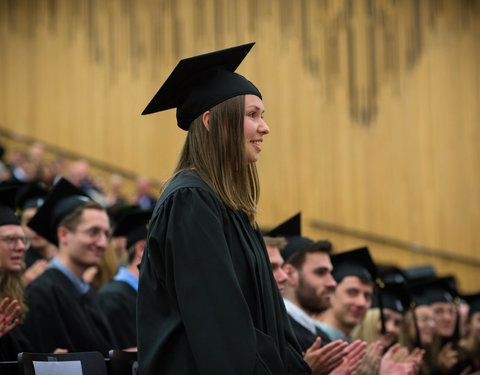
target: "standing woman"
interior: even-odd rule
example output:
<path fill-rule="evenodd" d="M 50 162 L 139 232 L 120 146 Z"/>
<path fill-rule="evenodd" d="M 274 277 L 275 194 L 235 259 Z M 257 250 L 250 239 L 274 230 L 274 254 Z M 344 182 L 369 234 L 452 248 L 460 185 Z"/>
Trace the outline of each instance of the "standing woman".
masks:
<path fill-rule="evenodd" d="M 145 114 L 176 108 L 179 128 L 189 131 L 174 173 L 164 186 L 151 219 L 146 246 L 140 269 L 137 309 L 138 355 L 141 374 L 275 374 L 311 374 L 310 369 L 303 360 L 289 323 L 283 303 L 271 271 L 269 260 L 261 234 L 255 221 L 259 190 L 258 178 L 255 163 L 259 157 L 262 142 L 269 129 L 263 118 L 264 107 L 261 94 L 251 82 L 234 72 L 252 47 L 253 43 L 186 59 L 180 62 L 143 112 Z"/>

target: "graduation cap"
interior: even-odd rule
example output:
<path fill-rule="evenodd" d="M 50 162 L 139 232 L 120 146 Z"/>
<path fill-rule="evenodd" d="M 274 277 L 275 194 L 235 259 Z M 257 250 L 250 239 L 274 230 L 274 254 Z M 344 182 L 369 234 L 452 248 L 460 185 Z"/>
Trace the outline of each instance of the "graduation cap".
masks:
<path fill-rule="evenodd" d="M 138 205 L 133 205 L 122 203 L 117 203 L 107 208 L 107 210 L 106 210 L 110 220 L 110 224 L 112 228 L 115 228 L 118 224 L 122 217 L 126 215 L 131 212 L 133 212 L 140 209 Z M 115 236 L 115 234 L 112 235 Z"/>
<path fill-rule="evenodd" d="M 114 237 L 125 236 L 127 239 L 127 249 L 137 242 L 143 239 L 146 239 L 148 230 L 148 224 L 154 210 L 149 210 L 145 211 L 138 208 L 134 208 L 120 218 L 117 225 L 114 230 L 113 235 Z"/>
<path fill-rule="evenodd" d="M 410 309 L 411 299 L 406 284 L 402 283 L 383 283 L 383 287 L 378 290 L 372 303 L 372 307 L 377 307 L 380 305 L 379 300 L 379 294 L 381 294 L 382 304 L 383 308 L 387 308 L 394 311 L 399 313 L 404 314 Z"/>
<path fill-rule="evenodd" d="M 16 186 L 12 185 L 4 185 L 0 187 L 0 226 L 7 225 L 21 225 L 19 220 L 15 213 L 15 195 L 17 190 Z"/>
<path fill-rule="evenodd" d="M 474 313 L 479 312 L 480 312 L 480 292 L 478 293 L 463 296 L 469 306 L 469 316 Z"/>
<path fill-rule="evenodd" d="M 434 267 L 431 265 L 424 265 L 422 266 L 417 266 L 408 268 L 403 270 L 403 272 L 409 282 L 429 281 L 437 278 L 437 276 Z"/>
<path fill-rule="evenodd" d="M 301 248 L 308 245 L 315 243 L 311 239 L 301 236 L 301 213 L 299 212 L 265 234 L 265 236 L 274 237 L 283 237 L 287 240 L 287 244 L 284 249 L 281 250 L 281 254 L 286 263 L 291 255 Z"/>
<path fill-rule="evenodd" d="M 388 265 L 376 265 L 377 273 L 382 282 L 386 284 L 406 284 L 408 279 L 404 271 L 397 267 Z"/>
<path fill-rule="evenodd" d="M 44 202 L 45 198 L 48 193 L 48 190 L 42 187 L 36 182 L 31 182 L 23 185 L 18 189 L 15 200 L 15 203 L 17 210 L 20 210 L 20 213 L 27 209 L 32 208 L 39 208 Z"/>
<path fill-rule="evenodd" d="M 376 283 L 377 273 L 376 267 L 371 257 L 367 247 L 360 248 L 337 254 L 332 255 L 331 259 L 333 267 L 332 275 L 338 284 L 345 278 L 343 277 L 352 276 L 356 276 L 365 281 L 370 281 Z"/>
<path fill-rule="evenodd" d="M 408 284 L 412 298 L 412 299 L 416 306 L 421 305 L 429 305 L 436 302 L 443 302 L 456 303 L 459 297 L 455 279 L 451 276 L 444 277 L 438 277 L 434 279 L 414 281 Z"/>
<path fill-rule="evenodd" d="M 53 187 L 47 195 L 43 204 L 29 222 L 28 226 L 34 230 L 38 234 L 57 246 L 58 246 L 57 227 L 63 219 L 77 208 L 83 206 L 93 200 L 81 190 L 62 177 Z"/>
<path fill-rule="evenodd" d="M 457 304 L 459 298 L 459 294 L 457 288 L 457 284 L 455 278 L 452 276 L 444 276 L 436 279 L 428 283 L 428 296 L 430 303 L 441 302 L 449 302 Z"/>
<path fill-rule="evenodd" d="M 252 94 L 262 98 L 261 94 L 253 84 L 242 76 L 234 72 L 243 60 L 255 43 L 250 43 L 188 58 L 181 60 L 144 110 L 141 115 L 149 114 L 170 109 L 177 108 L 177 118 L 178 126 L 184 130 L 188 129 L 193 120 L 209 109 L 229 99 L 239 95 Z"/>

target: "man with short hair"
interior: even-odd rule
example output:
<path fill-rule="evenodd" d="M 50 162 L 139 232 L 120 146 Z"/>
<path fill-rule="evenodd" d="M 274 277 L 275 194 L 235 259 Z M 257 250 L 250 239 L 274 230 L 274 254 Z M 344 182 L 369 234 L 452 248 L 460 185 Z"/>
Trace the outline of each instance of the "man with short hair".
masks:
<path fill-rule="evenodd" d="M 287 280 L 287 276 L 285 272 L 282 267 L 284 263 L 284 260 L 281 254 L 281 250 L 287 245 L 287 240 L 283 237 L 276 237 L 264 236 L 264 240 L 270 261 L 274 277 L 281 294 L 284 292 L 285 284 Z"/>
<path fill-rule="evenodd" d="M 25 321 L 25 331 L 36 350 L 40 352 L 50 352 L 59 346 L 73 352 L 84 351 L 99 351 L 108 356 L 108 350 L 116 348 L 116 341 L 107 318 L 102 310 L 98 294 L 82 277 L 87 268 L 98 264 L 109 240 L 110 230 L 109 218 L 104 208 L 66 180 L 61 179 L 48 194 L 43 205 L 30 221 L 28 225 L 39 234 L 58 247 L 57 255 L 51 261 L 46 271 L 31 283 L 27 289 L 27 303 L 30 309 Z"/>
<path fill-rule="evenodd" d="M 303 247 L 290 255 L 283 268 L 287 276 L 287 280 L 283 294 L 286 308 L 298 340 L 303 350 L 308 349 L 319 335 L 322 339 L 323 345 L 335 340 L 330 340 L 321 330 L 317 328 L 313 315 L 323 312 L 329 307 L 330 297 L 335 289 L 336 283 L 332 275 L 332 266 L 329 255 L 332 247 L 330 241 L 319 241 Z"/>
<path fill-rule="evenodd" d="M 146 241 L 148 223 L 153 211 L 151 210 L 145 211 L 138 208 L 133 208 L 121 218 L 115 228 L 113 235 L 116 237 L 124 236 L 127 240 L 126 248 L 127 246 L 128 263 L 125 267 L 121 267 L 115 277 L 102 287 L 99 291 L 105 312 L 116 334 L 119 346 L 123 348 L 131 348 L 137 346 L 136 333 L 136 304 L 138 288 L 139 272 L 138 266 L 142 258 Z"/>
<path fill-rule="evenodd" d="M 354 328 L 364 319 L 365 315 L 371 304 L 374 292 L 374 282 L 376 279 L 376 268 L 366 247 L 345 252 L 332 256 L 333 272 L 332 274 L 336 281 L 337 286 L 330 299 L 330 306 L 323 315 L 323 320 L 317 324 L 328 336 L 332 340 L 342 339 L 351 342 L 352 340 L 351 334 Z"/>

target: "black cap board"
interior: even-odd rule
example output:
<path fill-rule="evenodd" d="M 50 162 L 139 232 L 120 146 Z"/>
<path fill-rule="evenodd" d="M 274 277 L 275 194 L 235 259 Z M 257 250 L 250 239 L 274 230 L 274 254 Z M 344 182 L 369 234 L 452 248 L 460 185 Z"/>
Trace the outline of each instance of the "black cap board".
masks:
<path fill-rule="evenodd" d="M 378 294 L 381 294 L 383 308 L 387 308 L 394 311 L 399 313 L 404 314 L 409 310 L 411 301 L 406 284 L 398 283 L 382 283 L 383 288 L 379 288 L 372 303 L 372 307 L 379 307 Z"/>
<path fill-rule="evenodd" d="M 127 239 L 127 249 L 137 242 L 143 239 L 146 239 L 148 230 L 148 224 L 154 210 L 145 211 L 138 208 L 135 208 L 121 217 L 118 222 L 114 230 L 113 235 L 114 237 L 125 236 Z"/>
<path fill-rule="evenodd" d="M 285 237 L 287 244 L 281 251 L 281 254 L 285 262 L 287 262 L 291 255 L 301 248 L 314 243 L 311 239 L 301 236 L 301 213 L 299 212 L 286 220 L 265 234 L 265 236 L 274 237 Z"/>
<path fill-rule="evenodd" d="M 408 280 L 412 282 L 417 281 L 428 281 L 436 278 L 437 276 L 434 267 L 431 265 L 423 265 L 421 266 L 417 266 L 404 269 L 403 271 L 407 279 Z"/>
<path fill-rule="evenodd" d="M 19 188 L 16 195 L 15 204 L 17 209 L 21 211 L 31 208 L 39 208 L 44 202 L 45 198 L 49 191 L 35 182 L 31 182 L 23 185 Z"/>
<path fill-rule="evenodd" d="M 15 214 L 15 198 L 17 187 L 13 185 L 5 185 L 0 187 L 0 226 L 7 225 L 20 225 L 20 222 L 18 218 Z"/>
<path fill-rule="evenodd" d="M 478 293 L 463 296 L 464 300 L 465 299 L 469 306 L 469 315 L 474 314 L 472 313 L 480 312 L 480 292 Z"/>
<path fill-rule="evenodd" d="M 177 118 L 178 126 L 184 130 L 188 129 L 193 120 L 209 109 L 229 99 L 239 95 L 252 94 L 262 98 L 261 94 L 253 84 L 241 75 L 234 73 L 255 43 L 250 43 L 234 47 L 192 57 L 181 60 L 144 110 L 141 115 L 149 114 L 170 109 L 177 108 Z"/>
<path fill-rule="evenodd" d="M 43 204 L 29 222 L 28 226 L 50 242 L 58 246 L 57 227 L 63 219 L 77 208 L 82 206 L 93 200 L 78 188 L 62 177 L 53 187 L 47 195 Z"/>
<path fill-rule="evenodd" d="M 446 302 L 455 303 L 456 299 L 458 296 L 455 279 L 451 276 L 437 278 L 427 280 L 423 279 L 418 281 L 409 282 L 408 285 L 412 298 L 416 306 L 423 305 L 429 305 L 436 302 Z"/>
<path fill-rule="evenodd" d="M 331 258 L 333 269 L 332 275 L 338 284 L 345 278 L 343 277 L 352 276 L 357 276 L 363 281 L 370 281 L 374 283 L 376 282 L 377 274 L 376 267 L 371 257 L 367 247 L 360 248 L 332 255 Z"/>

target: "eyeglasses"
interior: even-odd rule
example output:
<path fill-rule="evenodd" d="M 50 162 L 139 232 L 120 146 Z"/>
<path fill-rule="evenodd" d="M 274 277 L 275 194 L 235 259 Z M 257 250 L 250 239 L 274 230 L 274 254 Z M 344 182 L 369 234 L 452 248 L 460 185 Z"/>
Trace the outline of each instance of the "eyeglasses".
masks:
<path fill-rule="evenodd" d="M 25 236 L 0 236 L 0 240 L 5 242 L 10 250 L 14 250 L 17 247 L 18 241 L 21 241 L 25 248 L 29 247 L 31 243 L 31 237 Z"/>
<path fill-rule="evenodd" d="M 85 233 L 92 241 L 98 241 L 101 237 L 102 233 L 106 238 L 109 243 L 112 237 L 112 232 L 108 230 L 102 230 L 101 228 L 95 227 L 94 227 L 86 229 L 82 230 L 77 230 L 77 232 Z"/>

